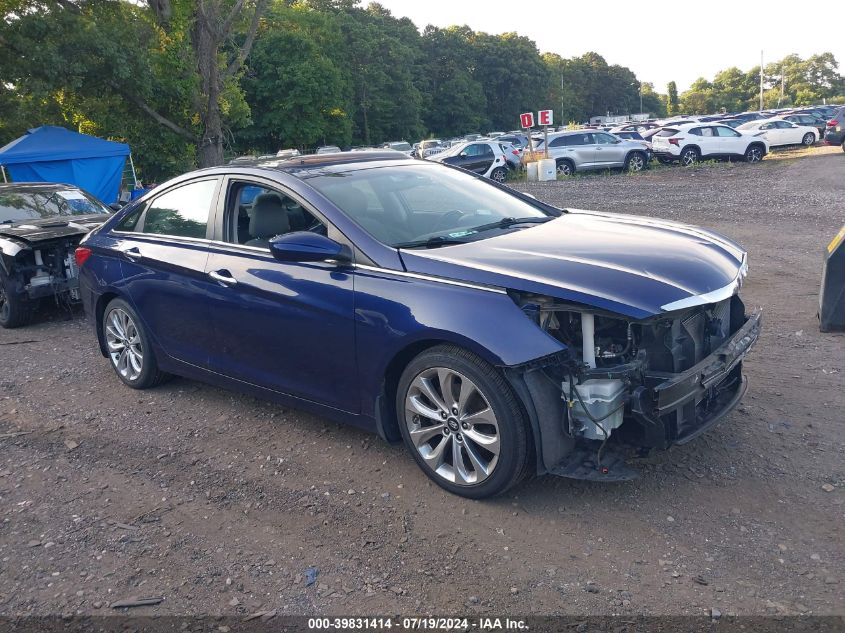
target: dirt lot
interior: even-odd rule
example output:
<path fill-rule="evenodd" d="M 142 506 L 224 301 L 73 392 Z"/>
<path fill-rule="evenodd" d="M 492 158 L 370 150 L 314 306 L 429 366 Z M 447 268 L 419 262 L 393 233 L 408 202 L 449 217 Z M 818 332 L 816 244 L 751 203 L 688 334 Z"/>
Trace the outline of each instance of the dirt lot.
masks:
<path fill-rule="evenodd" d="M 816 315 L 822 249 L 845 221 L 845 153 L 822 147 L 800 157 L 782 153 L 755 166 L 741 164 L 659 169 L 637 176 L 592 176 L 528 187 L 536 196 L 563 206 L 658 216 L 712 227 L 742 242 L 751 251 L 746 303 L 765 310 L 764 335 L 746 364 L 751 387 L 742 407 L 694 443 L 639 461 L 643 477 L 628 484 L 600 484 L 544 477 L 492 502 L 470 502 L 448 495 L 428 482 L 402 447 L 387 447 L 377 437 L 274 405 L 181 379 L 144 393 L 123 388 L 95 347 L 92 331 L 82 317 L 43 310 L 31 328 L 0 332 L 0 614 L 103 613 L 111 602 L 130 596 L 165 598 L 160 605 L 136 609 L 134 613 L 179 614 L 250 613 L 268 608 L 291 614 L 703 614 L 714 608 L 725 614 L 845 613 L 845 461 L 845 337 L 819 334 Z M 306 587 L 308 567 L 320 570 L 315 583 Z"/>

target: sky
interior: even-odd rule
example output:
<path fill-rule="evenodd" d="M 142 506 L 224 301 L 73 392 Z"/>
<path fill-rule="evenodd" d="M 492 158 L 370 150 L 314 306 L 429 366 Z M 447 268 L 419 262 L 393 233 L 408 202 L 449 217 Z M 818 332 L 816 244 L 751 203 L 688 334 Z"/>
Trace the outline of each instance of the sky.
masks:
<path fill-rule="evenodd" d="M 421 31 L 428 23 L 440 27 L 465 24 L 474 30 L 496 34 L 514 31 L 535 41 L 540 51 L 557 53 L 564 57 L 578 56 L 589 51 L 598 52 L 608 63 L 629 67 L 642 82 L 652 82 L 658 92 L 665 92 L 667 82 L 675 80 L 681 93 L 701 75 L 710 80 L 719 71 L 734 65 L 744 71 L 759 65 L 762 50 L 765 65 L 793 53 L 803 58 L 826 51 L 832 52 L 840 64 L 840 72 L 845 71 L 845 39 L 842 35 L 841 12 L 835 11 L 837 28 L 825 28 L 824 21 L 829 10 L 825 3 L 803 5 L 782 1 L 710 0 L 703 5 L 696 1 L 671 0 L 576 2 L 555 0 L 377 0 L 395 16 L 410 18 Z"/>

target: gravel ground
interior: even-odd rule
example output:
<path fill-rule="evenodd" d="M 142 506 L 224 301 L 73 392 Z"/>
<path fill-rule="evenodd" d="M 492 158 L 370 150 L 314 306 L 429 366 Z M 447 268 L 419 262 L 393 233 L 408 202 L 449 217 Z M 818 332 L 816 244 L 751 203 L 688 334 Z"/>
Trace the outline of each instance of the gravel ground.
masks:
<path fill-rule="evenodd" d="M 713 227 L 748 246 L 751 266 L 745 302 L 765 310 L 764 334 L 746 364 L 751 386 L 743 405 L 716 428 L 690 444 L 641 460 L 642 478 L 629 484 L 598 484 L 544 476 L 495 501 L 473 502 L 450 496 L 428 482 L 401 447 L 385 446 L 378 438 L 295 411 L 186 380 L 176 380 L 149 392 L 135 392 L 122 387 L 96 349 L 90 328 L 78 314 L 67 316 L 44 309 L 30 328 L 0 333 L 0 614 L 105 613 L 112 602 L 132 596 L 164 598 L 160 604 L 132 610 L 140 614 L 243 614 L 272 609 L 289 614 L 705 614 L 842 614 L 845 577 L 843 432 L 845 337 L 818 333 L 816 314 L 822 249 L 843 223 L 845 156 L 839 149 L 818 148 L 808 153 L 780 153 L 757 165 L 732 164 L 652 170 L 640 175 L 594 176 L 523 186 L 539 198 L 564 206 L 656 216 Z M 308 567 L 320 571 L 311 585 Z"/>

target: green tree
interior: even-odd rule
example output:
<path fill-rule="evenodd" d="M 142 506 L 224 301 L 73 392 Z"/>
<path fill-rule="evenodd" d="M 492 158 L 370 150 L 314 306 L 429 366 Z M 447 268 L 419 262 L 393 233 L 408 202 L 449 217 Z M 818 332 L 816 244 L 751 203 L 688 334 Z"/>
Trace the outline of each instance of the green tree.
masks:
<path fill-rule="evenodd" d="M 714 97 L 713 86 L 710 82 L 703 78 L 698 78 L 680 97 L 681 110 L 685 113 L 690 114 L 705 114 L 712 113 L 715 109 L 715 101 Z"/>
<path fill-rule="evenodd" d="M 109 0 L 6 0 L 3 5 L 3 21 L 0 27 L 0 65 L 5 80 L 21 94 L 43 95 L 71 95 L 83 118 L 87 110 L 98 110 L 96 100 L 108 101 L 112 95 L 122 101 L 121 111 L 131 110 L 192 145 L 201 166 L 222 163 L 225 124 L 249 118 L 239 85 L 239 72 L 252 47 L 267 0 L 149 0 L 148 4 Z M 239 47 L 231 44 L 237 31 L 244 34 Z"/>
<path fill-rule="evenodd" d="M 337 43 L 338 34 L 324 15 L 300 6 L 291 9 L 277 4 L 268 15 L 266 31 L 258 39 L 251 54 L 241 84 L 252 115 L 249 124 L 236 131 L 236 146 L 241 151 L 274 152 L 283 147 L 298 147 L 303 149 L 326 143 L 346 146 L 351 142 L 352 122 L 349 114 L 350 98 L 343 70 L 325 52 Z"/>
<path fill-rule="evenodd" d="M 667 90 L 666 107 L 667 115 L 670 116 L 678 114 L 680 110 L 680 106 L 678 94 L 677 85 L 675 81 L 670 81 L 667 85 Z"/>
<path fill-rule="evenodd" d="M 425 81 L 422 92 L 424 125 L 427 129 L 441 135 L 455 136 L 480 130 L 488 124 L 487 111 L 487 99 L 480 83 L 473 75 L 473 53 L 470 39 L 472 31 L 467 27 L 451 27 L 444 29 L 428 26 L 423 33 L 422 46 Z"/>

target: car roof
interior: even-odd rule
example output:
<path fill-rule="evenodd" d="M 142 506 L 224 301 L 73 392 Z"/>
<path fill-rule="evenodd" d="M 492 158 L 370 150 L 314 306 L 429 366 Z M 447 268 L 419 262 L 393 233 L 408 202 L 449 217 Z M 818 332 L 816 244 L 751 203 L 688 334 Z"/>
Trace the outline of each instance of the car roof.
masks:
<path fill-rule="evenodd" d="M 232 173 L 232 170 L 263 170 L 287 173 L 301 179 L 321 175 L 343 173 L 366 167 L 377 167 L 401 163 L 410 164 L 421 164 L 418 160 L 412 159 L 406 154 L 400 151 L 380 149 L 382 150 L 359 150 L 343 152 L 303 155 L 295 157 L 281 157 L 271 156 L 258 158 L 252 161 L 245 161 L 232 165 L 221 166 L 197 170 L 186 175 L 195 175 L 200 173 L 223 174 Z"/>
<path fill-rule="evenodd" d="M 61 183 L 20 182 L 19 182 L 12 183 L 0 183 L 0 193 L 5 192 L 33 193 L 44 192 L 51 192 L 72 189 L 79 189 L 76 185 Z"/>

